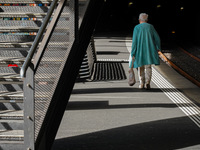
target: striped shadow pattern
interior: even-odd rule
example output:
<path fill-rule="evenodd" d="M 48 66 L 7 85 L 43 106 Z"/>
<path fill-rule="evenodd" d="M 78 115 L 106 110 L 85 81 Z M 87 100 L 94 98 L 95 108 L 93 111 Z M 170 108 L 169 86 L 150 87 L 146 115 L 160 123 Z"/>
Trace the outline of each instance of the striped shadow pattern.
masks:
<path fill-rule="evenodd" d="M 122 64 L 123 63 L 117 62 L 113 62 L 99 61 L 94 64 L 93 73 L 91 79 L 93 81 L 101 81 L 118 80 L 125 80 L 127 78 L 123 67 Z"/>

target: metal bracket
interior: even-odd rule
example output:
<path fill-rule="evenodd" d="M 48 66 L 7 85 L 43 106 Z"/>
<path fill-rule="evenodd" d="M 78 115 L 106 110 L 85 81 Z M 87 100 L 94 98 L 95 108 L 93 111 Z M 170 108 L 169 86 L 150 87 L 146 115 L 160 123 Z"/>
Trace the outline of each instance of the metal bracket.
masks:
<path fill-rule="evenodd" d="M 24 143 L 25 149 L 30 150 L 34 150 L 35 148 L 35 126 L 34 119 L 35 121 L 34 108 L 34 93 L 35 89 L 34 82 L 34 67 L 32 63 L 31 63 L 26 72 L 26 75 L 24 79 L 24 87 L 23 85 L 24 91 Z"/>

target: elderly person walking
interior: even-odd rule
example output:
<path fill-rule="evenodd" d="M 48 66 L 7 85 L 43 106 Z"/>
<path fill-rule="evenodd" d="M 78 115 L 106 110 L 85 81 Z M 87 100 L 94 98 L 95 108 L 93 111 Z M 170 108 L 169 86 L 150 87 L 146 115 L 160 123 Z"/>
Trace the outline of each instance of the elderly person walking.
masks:
<path fill-rule="evenodd" d="M 159 66 L 160 62 L 158 54 L 158 50 L 161 50 L 161 47 L 159 35 L 151 24 L 147 23 L 148 19 L 148 14 L 142 12 L 139 16 L 139 23 L 141 24 L 136 25 L 133 32 L 132 44 L 132 48 L 130 56 L 129 67 L 132 71 L 134 67 L 135 68 L 138 68 L 138 74 L 140 83 L 139 87 L 140 89 L 147 88 L 145 89 L 150 89 L 150 85 L 152 74 L 152 69 L 151 65 L 154 64 Z"/>

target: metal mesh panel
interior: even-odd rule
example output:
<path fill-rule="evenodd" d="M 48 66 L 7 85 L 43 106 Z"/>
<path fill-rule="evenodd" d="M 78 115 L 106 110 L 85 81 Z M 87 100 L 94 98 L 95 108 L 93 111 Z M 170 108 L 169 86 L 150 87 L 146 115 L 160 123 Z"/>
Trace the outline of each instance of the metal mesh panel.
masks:
<path fill-rule="evenodd" d="M 48 44 L 43 57 L 36 73 L 35 78 L 36 85 L 35 96 L 35 140 L 37 137 L 39 132 L 45 116 L 49 106 L 50 102 L 52 103 L 52 102 L 51 98 L 53 94 L 57 84 L 57 80 L 59 79 L 61 72 L 67 58 L 70 49 L 74 40 L 74 14 L 73 9 L 74 11 L 73 5 L 66 3 L 63 11 L 55 29 L 50 40 L 50 44 Z M 66 17 L 66 11 L 70 15 Z"/>

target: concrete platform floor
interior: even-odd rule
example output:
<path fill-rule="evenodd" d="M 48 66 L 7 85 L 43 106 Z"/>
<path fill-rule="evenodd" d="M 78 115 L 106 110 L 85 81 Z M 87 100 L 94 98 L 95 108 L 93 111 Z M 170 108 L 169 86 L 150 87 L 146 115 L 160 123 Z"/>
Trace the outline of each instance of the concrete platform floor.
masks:
<path fill-rule="evenodd" d="M 153 73 L 153 77 L 151 85 L 152 89 L 150 90 L 139 90 L 138 88 L 139 84 L 136 70 L 135 70 L 137 82 L 133 87 L 128 86 L 128 80 L 91 82 L 80 83 L 76 83 L 58 132 L 52 149 L 55 150 L 170 150 L 174 149 L 189 150 L 200 150 L 200 110 L 199 106 L 200 94 L 200 89 L 164 63 L 162 61 L 160 66 L 154 66 Z M 102 61 L 105 59 L 110 59 L 110 61 L 122 60 L 124 69 L 128 78 L 128 64 L 126 61 L 129 55 L 128 49 L 130 48 L 130 39 L 123 37 L 96 37 L 95 39 L 98 59 Z"/>

